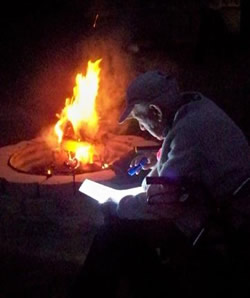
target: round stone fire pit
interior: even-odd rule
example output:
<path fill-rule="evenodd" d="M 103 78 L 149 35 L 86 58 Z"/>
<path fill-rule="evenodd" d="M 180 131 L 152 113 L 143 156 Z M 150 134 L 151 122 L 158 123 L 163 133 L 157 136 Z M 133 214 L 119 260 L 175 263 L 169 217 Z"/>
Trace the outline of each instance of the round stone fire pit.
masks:
<path fill-rule="evenodd" d="M 79 173 L 76 170 L 74 177 L 69 170 L 62 174 L 58 173 L 47 174 L 44 170 L 39 172 L 39 168 L 42 164 L 44 168 L 50 167 L 52 159 L 52 152 L 39 138 L 21 142 L 20 143 L 0 148 L 0 189 L 4 192 L 13 195 L 29 197 L 44 197 L 56 195 L 75 195 L 75 191 L 86 178 L 98 181 L 105 181 L 110 180 L 116 176 L 112 166 L 108 168 L 103 168 L 99 165 L 87 165 L 85 169 Z M 106 146 L 106 158 L 111 161 L 114 162 L 125 156 L 129 153 L 133 151 L 135 146 L 149 146 L 156 145 L 156 143 L 138 136 L 130 136 L 125 135 L 121 136 L 114 136 L 107 141 Z"/>
<path fill-rule="evenodd" d="M 29 174 L 46 176 L 48 178 L 53 175 L 72 175 L 73 172 L 75 174 L 73 175 L 95 172 L 102 170 L 104 167 L 101 163 L 97 163 L 87 164 L 83 165 L 75 159 L 70 160 L 66 151 L 60 150 L 52 150 L 45 142 L 39 140 L 33 140 L 28 143 L 21 148 L 14 152 L 10 157 L 8 163 L 10 167 L 19 172 Z"/>

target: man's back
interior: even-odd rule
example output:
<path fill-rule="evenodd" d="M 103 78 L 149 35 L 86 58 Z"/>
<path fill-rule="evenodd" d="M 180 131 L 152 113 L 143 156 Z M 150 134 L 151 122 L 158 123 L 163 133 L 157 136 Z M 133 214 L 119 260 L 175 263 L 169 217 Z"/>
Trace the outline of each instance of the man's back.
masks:
<path fill-rule="evenodd" d="M 215 104 L 209 99 L 198 93 L 192 93 L 199 98 L 181 107 L 176 114 L 173 124 L 166 138 L 165 155 L 161 160 L 160 174 L 164 176 L 171 167 L 171 170 L 182 176 L 189 176 L 195 180 L 204 184 L 213 196 L 220 196 L 228 194 L 235 190 L 239 185 L 250 173 L 250 148 L 244 135 L 238 126 Z"/>

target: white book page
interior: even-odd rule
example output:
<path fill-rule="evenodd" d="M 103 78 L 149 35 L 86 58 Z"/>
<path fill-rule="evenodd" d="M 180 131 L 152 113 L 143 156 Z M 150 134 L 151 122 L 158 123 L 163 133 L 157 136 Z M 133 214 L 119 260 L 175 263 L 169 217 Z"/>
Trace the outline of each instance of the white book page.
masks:
<path fill-rule="evenodd" d="M 108 200 L 112 200 L 117 203 L 124 197 L 128 195 L 133 195 L 133 196 L 138 194 L 144 192 L 142 187 L 141 186 L 127 189 L 119 190 L 106 186 L 91 180 L 87 179 L 85 179 L 81 186 L 80 185 L 79 191 L 87 195 L 96 200 L 101 204 L 107 201 Z"/>

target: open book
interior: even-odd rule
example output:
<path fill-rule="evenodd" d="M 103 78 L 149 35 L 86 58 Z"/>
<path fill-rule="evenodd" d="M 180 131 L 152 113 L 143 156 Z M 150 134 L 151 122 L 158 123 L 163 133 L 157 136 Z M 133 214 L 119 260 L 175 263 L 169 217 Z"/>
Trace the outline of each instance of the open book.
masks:
<path fill-rule="evenodd" d="M 124 189 L 120 190 L 109 187 L 96 182 L 88 179 L 85 179 L 81 186 L 80 185 L 79 191 L 98 201 L 101 204 L 107 201 L 107 200 L 111 200 L 117 203 L 124 197 L 128 195 L 136 195 L 145 191 L 143 189 L 141 186 L 127 189 Z"/>

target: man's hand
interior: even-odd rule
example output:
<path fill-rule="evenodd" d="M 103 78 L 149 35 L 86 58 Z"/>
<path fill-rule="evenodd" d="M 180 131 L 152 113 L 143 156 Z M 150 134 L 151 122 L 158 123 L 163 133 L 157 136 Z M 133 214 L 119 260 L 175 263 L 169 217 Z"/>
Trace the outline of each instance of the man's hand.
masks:
<path fill-rule="evenodd" d="M 118 206 L 117 211 L 118 215 L 121 219 L 140 220 L 140 219 L 145 220 L 149 220 L 158 219 L 157 215 L 155 215 L 149 212 L 150 207 L 147 202 L 147 200 L 146 193 L 141 193 L 135 196 L 127 196 L 121 199 Z"/>
<path fill-rule="evenodd" d="M 143 165 L 142 164 L 142 169 L 145 170 L 152 169 L 150 168 L 154 167 L 157 162 L 156 154 L 154 153 L 146 153 L 138 155 L 131 161 L 130 166 L 131 167 L 133 167 L 138 166 L 143 158 L 147 158 L 147 163 Z M 140 174 L 139 173 L 141 169 L 138 169 L 138 171 L 136 171 L 136 174 Z"/>
<path fill-rule="evenodd" d="M 179 199 L 179 188 L 174 185 L 165 185 L 157 184 L 153 184 L 149 186 L 147 190 L 147 199 L 149 204 L 166 203 L 168 203 L 176 201 Z"/>

